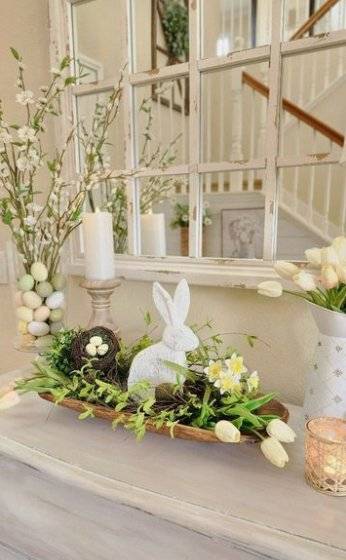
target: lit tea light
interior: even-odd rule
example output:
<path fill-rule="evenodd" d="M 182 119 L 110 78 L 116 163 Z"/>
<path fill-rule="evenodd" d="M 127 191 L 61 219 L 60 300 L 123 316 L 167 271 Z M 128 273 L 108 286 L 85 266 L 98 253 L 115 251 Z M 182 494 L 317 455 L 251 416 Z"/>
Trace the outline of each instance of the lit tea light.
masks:
<path fill-rule="evenodd" d="M 317 490 L 335 496 L 346 496 L 346 420 L 338 418 L 325 417 L 311 419 L 306 425 L 305 454 L 305 476 L 308 484 Z"/>

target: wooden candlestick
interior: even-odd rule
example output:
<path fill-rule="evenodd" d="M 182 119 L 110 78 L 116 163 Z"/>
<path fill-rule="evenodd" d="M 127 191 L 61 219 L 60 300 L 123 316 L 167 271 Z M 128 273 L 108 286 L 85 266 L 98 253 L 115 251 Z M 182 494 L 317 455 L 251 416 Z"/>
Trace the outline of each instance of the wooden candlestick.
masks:
<path fill-rule="evenodd" d="M 120 281 L 115 279 L 107 280 L 91 280 L 85 279 L 80 285 L 87 291 L 91 298 L 92 313 L 87 326 L 88 329 L 98 326 L 106 327 L 118 334 L 119 329 L 115 324 L 112 317 L 111 308 L 111 297 L 115 288 L 120 285 Z"/>

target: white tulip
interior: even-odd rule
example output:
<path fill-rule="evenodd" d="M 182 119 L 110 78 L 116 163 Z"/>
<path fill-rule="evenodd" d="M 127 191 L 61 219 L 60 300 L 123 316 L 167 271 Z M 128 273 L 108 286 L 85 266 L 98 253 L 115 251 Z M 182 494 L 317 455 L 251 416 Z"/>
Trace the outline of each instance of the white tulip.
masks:
<path fill-rule="evenodd" d="M 302 290 L 307 291 L 312 291 L 316 289 L 316 284 L 315 277 L 311 274 L 303 270 L 296 275 L 292 278 L 296 285 L 297 284 Z"/>
<path fill-rule="evenodd" d="M 294 441 L 296 437 L 296 433 L 286 423 L 279 419 L 272 419 L 269 423 L 266 429 L 269 436 L 273 437 L 282 442 L 290 443 Z"/>
<path fill-rule="evenodd" d="M 322 266 L 325 265 L 335 265 L 340 264 L 339 258 L 337 253 L 334 247 L 333 246 L 329 246 L 321 249 L 321 262 Z"/>
<path fill-rule="evenodd" d="M 346 237 L 342 236 L 335 238 L 332 243 L 332 246 L 335 250 L 338 256 L 339 260 L 341 264 L 346 265 Z"/>
<path fill-rule="evenodd" d="M 320 267 L 321 265 L 321 249 L 316 247 L 314 248 L 308 249 L 305 251 L 305 255 L 308 262 L 310 264 L 315 267 Z"/>
<path fill-rule="evenodd" d="M 321 282 L 324 288 L 329 289 L 331 289 L 337 286 L 339 282 L 339 278 L 334 267 L 331 265 L 327 265 L 322 267 L 321 276 Z"/>
<path fill-rule="evenodd" d="M 261 442 L 260 447 L 262 452 L 267 459 L 274 465 L 280 468 L 283 468 L 289 460 L 289 458 L 283 446 L 278 440 L 273 437 L 268 437 Z"/>
<path fill-rule="evenodd" d="M 346 284 L 346 265 L 337 265 L 335 268 L 338 276 L 339 282 Z"/>
<path fill-rule="evenodd" d="M 5 410 L 12 407 L 16 405 L 20 402 L 20 398 L 17 392 L 12 390 L 4 394 L 0 399 L 0 410 Z"/>
<path fill-rule="evenodd" d="M 241 433 L 230 421 L 224 420 L 220 420 L 222 421 L 217 422 L 214 429 L 216 437 L 221 441 L 227 443 L 238 443 L 240 440 Z"/>
<path fill-rule="evenodd" d="M 257 290 L 260 295 L 263 295 L 269 297 L 279 297 L 282 295 L 283 291 L 282 285 L 279 282 L 275 281 L 265 281 L 261 283 L 258 286 Z"/>
<path fill-rule="evenodd" d="M 275 270 L 281 277 L 289 279 L 293 276 L 299 272 L 299 267 L 292 263 L 284 261 L 279 261 L 274 266 Z"/>

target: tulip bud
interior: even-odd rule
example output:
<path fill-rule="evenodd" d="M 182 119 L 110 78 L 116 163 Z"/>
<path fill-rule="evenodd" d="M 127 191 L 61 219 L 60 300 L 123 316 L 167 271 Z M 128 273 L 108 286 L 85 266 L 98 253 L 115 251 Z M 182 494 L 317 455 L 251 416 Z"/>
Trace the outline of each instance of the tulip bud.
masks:
<path fill-rule="evenodd" d="M 315 267 L 320 267 L 321 263 L 321 249 L 317 248 L 306 249 L 305 254 L 306 258 L 309 264 Z"/>
<path fill-rule="evenodd" d="M 331 289 L 337 286 L 339 282 L 339 278 L 337 272 L 336 274 L 335 268 L 331 265 L 327 265 L 322 267 L 321 276 L 321 282 L 324 288 L 329 289 Z"/>
<path fill-rule="evenodd" d="M 214 429 L 216 437 L 221 441 L 227 443 L 239 443 L 241 434 L 239 430 L 229 421 L 223 420 L 217 422 Z"/>
<path fill-rule="evenodd" d="M 279 261 L 274 265 L 275 270 L 281 277 L 290 279 L 293 276 L 299 272 L 299 267 L 294 264 L 289 262 L 283 261 Z"/>
<path fill-rule="evenodd" d="M 346 265 L 338 265 L 334 268 L 336 268 L 336 272 L 338 276 L 340 282 L 344 284 L 346 284 Z"/>
<path fill-rule="evenodd" d="M 261 442 L 260 446 L 261 450 L 264 455 L 271 463 L 280 468 L 283 468 L 286 464 L 288 462 L 289 458 L 284 448 L 278 440 L 272 437 L 268 437 Z"/>
<path fill-rule="evenodd" d="M 316 289 L 316 284 L 315 277 L 311 274 L 303 270 L 296 274 L 293 278 L 293 280 L 302 290 L 307 291 L 312 291 Z"/>
<path fill-rule="evenodd" d="M 346 265 L 346 237 L 342 236 L 335 238 L 332 243 L 332 246 L 335 250 L 338 256 L 340 263 Z"/>
<path fill-rule="evenodd" d="M 263 295 L 269 297 L 279 297 L 282 295 L 283 291 L 282 285 L 279 282 L 275 281 L 264 281 L 258 285 L 258 290 L 257 290 L 260 295 Z"/>
<path fill-rule="evenodd" d="M 16 405 L 20 402 L 20 398 L 17 392 L 12 390 L 4 394 L 0 399 L 0 410 L 5 410 L 12 407 Z"/>
<path fill-rule="evenodd" d="M 329 246 L 321 249 L 321 262 L 322 266 L 325 265 L 335 265 L 340 264 L 338 255 L 336 251 L 333 246 Z"/>
<path fill-rule="evenodd" d="M 286 423 L 279 419 L 274 419 L 269 422 L 266 428 L 268 435 L 282 442 L 290 443 L 294 441 L 296 437 L 296 433 Z"/>

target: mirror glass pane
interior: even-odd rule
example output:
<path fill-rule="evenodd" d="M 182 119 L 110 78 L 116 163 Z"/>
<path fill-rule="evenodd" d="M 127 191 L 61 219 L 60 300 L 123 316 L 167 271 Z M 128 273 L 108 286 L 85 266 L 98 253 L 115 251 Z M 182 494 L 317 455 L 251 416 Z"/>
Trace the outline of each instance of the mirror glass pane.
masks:
<path fill-rule="evenodd" d="M 226 56 L 232 52 L 252 48 L 270 43 L 271 9 L 271 2 L 267 0 L 263 2 L 255 0 L 202 0 L 202 29 L 203 33 L 202 42 L 202 57 L 206 58 L 220 56 Z"/>
<path fill-rule="evenodd" d="M 259 63 L 248 65 L 244 67 L 205 73 L 202 77 L 202 162 L 226 162 L 263 158 L 266 134 L 267 102 L 267 91 L 268 63 Z"/>
<path fill-rule="evenodd" d="M 279 175 L 279 200 L 277 258 L 285 260 L 304 260 L 304 250 L 310 247 L 328 245 L 333 238 L 345 234 L 346 228 L 346 168 L 340 165 L 317 165 L 300 167 L 282 168 Z"/>
<path fill-rule="evenodd" d="M 141 228 L 141 254 L 153 256 L 188 256 L 189 209 L 188 196 L 188 176 L 174 176 L 149 177 L 139 181 L 141 214 L 140 220 Z"/>
<path fill-rule="evenodd" d="M 346 112 L 340 110 L 345 104 L 345 88 L 344 81 L 346 66 L 346 47 L 338 47 L 284 58 L 283 65 L 282 94 L 283 98 L 280 123 L 281 129 L 280 154 L 289 156 L 298 155 L 333 153 L 336 157 L 340 157 L 344 139 L 344 132 L 346 128 Z"/>
<path fill-rule="evenodd" d="M 340 0 L 323 15 L 315 25 L 303 27 L 308 21 L 326 2 L 326 0 L 285 0 L 284 21 L 284 39 L 285 41 L 314 36 L 343 29 L 346 29 L 346 0 Z"/>
<path fill-rule="evenodd" d="M 203 232 L 202 255 L 206 257 L 245 259 L 261 259 L 263 255 L 264 209 L 265 202 L 263 180 L 263 171 L 259 170 L 225 173 L 211 173 L 203 174 L 201 179 L 203 192 Z M 242 189 L 238 190 L 235 185 L 242 184 Z"/>
<path fill-rule="evenodd" d="M 136 72 L 151 70 L 188 61 L 189 57 L 189 37 L 188 0 L 176 0 L 168 2 L 164 0 L 132 0 L 134 25 L 134 66 Z"/>
<path fill-rule="evenodd" d="M 107 142 L 104 146 L 103 151 L 105 164 L 110 166 L 113 169 L 125 169 L 124 127 L 123 116 L 123 107 L 121 102 L 120 104 L 118 114 L 113 122 L 110 126 L 108 133 Z M 94 94 L 77 96 L 76 101 L 77 120 L 82 119 L 83 126 L 88 133 L 91 133 L 99 116 L 107 102 L 110 93 L 105 92 Z M 83 149 L 79 142 L 79 153 L 81 166 L 83 166 Z"/>
<path fill-rule="evenodd" d="M 125 14 L 123 1 L 110 0 L 92 0 L 75 4 L 72 9 L 72 18 L 75 60 L 84 67 L 87 74 L 81 81 L 85 83 L 90 82 L 96 82 L 115 77 L 124 61 L 122 54 L 122 37 L 124 33 L 124 20 Z"/>
<path fill-rule="evenodd" d="M 163 169 L 167 167 L 187 163 L 189 158 L 189 82 L 187 77 L 170 81 L 167 81 L 135 88 L 136 130 L 135 135 L 136 143 L 137 163 L 138 167 L 146 167 Z"/>

